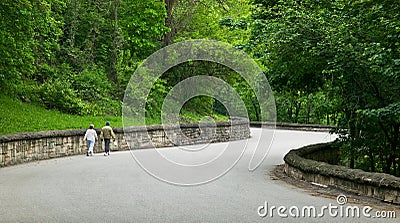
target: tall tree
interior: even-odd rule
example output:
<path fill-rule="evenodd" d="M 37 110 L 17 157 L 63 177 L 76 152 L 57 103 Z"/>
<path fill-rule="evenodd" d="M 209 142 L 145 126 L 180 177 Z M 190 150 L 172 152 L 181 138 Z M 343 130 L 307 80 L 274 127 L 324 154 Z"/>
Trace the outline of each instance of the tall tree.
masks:
<path fill-rule="evenodd" d="M 176 0 L 164 0 L 166 9 L 167 17 L 165 21 L 165 26 L 170 28 L 170 31 L 165 34 L 163 38 L 164 46 L 166 46 L 172 43 L 172 35 L 174 31 L 174 28 L 172 24 L 173 16 L 173 11 L 174 5 Z"/>
<path fill-rule="evenodd" d="M 345 153 L 351 167 L 362 166 L 364 157 L 378 156 L 382 163 L 381 168 L 386 172 L 399 174 L 399 164 L 394 163 L 400 152 L 394 144 L 398 145 L 398 131 L 397 110 L 396 104 L 400 101 L 399 56 L 399 44 L 398 37 L 400 33 L 399 16 L 397 12 L 399 8 L 395 1 L 311 1 L 307 0 L 299 1 L 277 1 L 253 0 L 254 8 L 252 19 L 252 37 L 247 46 L 251 51 L 265 66 L 272 83 L 272 87 L 281 92 L 294 92 L 293 96 L 323 91 L 329 96 L 332 101 L 336 101 L 341 114 L 339 123 L 341 128 L 348 131 L 346 135 L 348 145 Z M 372 117 L 380 117 L 388 122 L 383 125 Z M 369 137 L 381 142 L 377 144 L 365 139 Z M 381 151 L 377 148 L 389 148 Z"/>
<path fill-rule="evenodd" d="M 30 1 L 26 0 L 5 0 L 0 2 L 0 82 L 0 86 L 4 93 L 13 89 L 19 84 L 22 76 L 28 74 L 34 73 L 34 55 L 32 51 L 32 48 L 34 44 L 34 22 L 32 19 L 32 5 Z"/>

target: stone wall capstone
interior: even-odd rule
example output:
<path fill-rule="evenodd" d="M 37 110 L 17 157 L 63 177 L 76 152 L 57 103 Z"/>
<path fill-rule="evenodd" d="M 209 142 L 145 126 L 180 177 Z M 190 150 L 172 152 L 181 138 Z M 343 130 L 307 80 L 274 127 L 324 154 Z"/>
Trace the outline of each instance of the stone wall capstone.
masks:
<path fill-rule="evenodd" d="M 291 177 L 297 179 L 320 184 L 330 186 L 354 193 L 376 198 L 386 202 L 400 204 L 400 178 L 388 174 L 380 173 L 373 173 L 367 172 L 357 169 L 350 169 L 344 166 L 328 164 L 337 162 L 339 150 L 334 143 L 323 143 L 321 144 L 311 145 L 298 149 L 292 150 L 284 157 L 285 165 L 285 173 Z"/>
<path fill-rule="evenodd" d="M 111 142 L 111 151 L 120 151 L 129 150 L 128 143 L 131 149 L 143 149 L 151 147 L 168 147 L 178 145 L 186 145 L 207 143 L 224 142 L 246 139 L 250 137 L 250 132 L 249 121 L 244 119 L 234 119 L 230 121 L 215 123 L 197 123 L 183 124 L 176 126 L 162 125 L 140 126 L 125 128 L 113 128 L 116 137 L 115 144 Z M 0 136 L 0 167 L 40 160 L 54 158 L 69 156 L 86 154 L 87 150 L 86 142 L 83 139 L 86 129 L 78 130 L 45 131 L 32 133 L 20 133 Z M 96 153 L 104 152 L 104 144 L 100 141 L 96 141 L 94 151 Z M 96 129 L 99 135 L 101 129 Z M 173 140 L 169 140 L 172 136 Z M 125 137 L 128 136 L 128 141 Z"/>

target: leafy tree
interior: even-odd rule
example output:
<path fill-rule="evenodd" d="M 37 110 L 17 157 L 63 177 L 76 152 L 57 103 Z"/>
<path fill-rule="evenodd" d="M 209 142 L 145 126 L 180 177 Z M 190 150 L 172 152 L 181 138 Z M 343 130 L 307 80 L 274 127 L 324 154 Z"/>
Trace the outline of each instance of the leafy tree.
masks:
<path fill-rule="evenodd" d="M 27 74 L 31 75 L 35 72 L 34 61 L 34 55 L 32 51 L 32 48 L 34 44 L 34 22 L 32 19 L 32 5 L 30 1 L 26 0 L 5 0 L 0 2 L 0 16 L 1 14 L 0 25 L 0 86 L 3 93 L 15 90 L 20 83 L 22 77 Z"/>
<path fill-rule="evenodd" d="M 319 108 L 320 112 L 324 108 L 328 118 L 332 114 L 339 118 L 339 126 L 342 130 L 346 130 L 345 139 L 346 144 L 344 152 L 351 167 L 367 167 L 373 171 L 383 171 L 394 174 L 398 174 L 399 164 L 394 163 L 398 158 L 398 124 L 396 120 L 396 104 L 400 101 L 399 92 L 399 49 L 398 37 L 400 33 L 398 7 L 395 1 L 306 1 L 280 1 L 252 0 L 254 6 L 251 22 L 252 37 L 246 47 L 265 65 L 267 74 L 272 82 L 272 87 L 283 97 L 295 99 L 294 107 L 300 103 L 302 98 L 307 99 L 301 103 L 307 104 L 311 97 L 321 91 L 333 102 L 333 106 Z M 365 166 L 365 157 L 370 157 L 370 165 Z M 380 123 L 377 119 L 385 120 L 385 124 Z M 310 107 L 305 105 L 307 114 Z M 386 114 L 385 118 L 381 116 L 382 112 Z M 377 167 L 374 163 L 381 163 Z"/>
<path fill-rule="evenodd" d="M 345 128 L 349 129 L 348 141 L 351 146 L 348 152 L 350 159 L 350 167 L 356 167 L 358 157 L 368 156 L 372 157 L 371 151 L 375 151 L 379 148 L 392 148 L 391 151 L 386 149 L 376 160 L 384 160 L 385 164 L 380 169 L 388 173 L 395 174 L 397 168 L 395 162 L 397 156 L 393 144 L 398 138 L 396 134 L 396 124 L 392 122 L 387 123 L 390 127 L 380 125 L 372 119 L 361 118 L 358 114 L 371 114 L 367 111 L 383 110 L 394 108 L 390 104 L 400 102 L 399 91 L 399 67 L 397 63 L 399 58 L 398 38 L 393 36 L 399 36 L 399 15 L 395 11 L 399 9 L 393 1 L 381 1 L 377 2 L 369 1 L 356 1 L 349 3 L 342 3 L 337 9 L 340 13 L 334 22 L 336 29 L 332 29 L 324 47 L 335 54 L 328 61 L 330 68 L 326 70 L 326 74 L 332 75 L 331 85 L 336 86 L 335 91 L 342 99 L 341 109 L 344 114 L 340 124 Z M 370 140 L 359 141 L 369 137 L 378 141 L 392 141 L 386 145 L 374 143 Z M 382 128 L 394 129 L 392 131 L 378 130 Z M 395 111 L 390 115 L 394 118 Z M 368 150 L 361 149 L 368 148 Z"/>
<path fill-rule="evenodd" d="M 162 1 L 124 0 L 126 1 L 121 1 L 120 12 L 120 19 L 119 21 L 122 31 L 125 43 L 126 43 L 124 49 L 128 50 L 139 59 L 147 58 L 154 50 L 159 49 L 162 45 L 161 41 L 163 35 L 169 30 L 164 25 L 166 17 L 165 6 Z"/>
<path fill-rule="evenodd" d="M 165 0 L 167 15 L 166 25 L 171 29 L 164 37 L 164 45 L 191 39 L 207 39 L 218 40 L 236 45 L 243 44 L 248 38 L 249 31 L 242 29 L 231 29 L 225 26 L 221 26 L 220 20 L 224 18 L 240 18 L 246 14 L 249 14 L 249 6 L 246 0 L 232 1 L 234 0 L 203 0 L 199 1 L 191 0 Z M 235 72 L 221 65 L 204 61 L 193 61 L 195 62 L 186 63 L 176 66 L 161 77 L 166 85 L 165 88 L 169 89 L 176 84 L 189 77 L 199 75 L 207 75 L 219 77 L 236 88 L 242 97 L 249 97 L 245 101 L 251 103 L 248 107 L 252 112 L 254 120 L 258 116 L 254 113 L 258 110 L 253 110 L 254 94 L 242 78 Z M 226 110 L 222 104 L 211 98 L 207 97 L 199 97 L 188 101 L 183 108 L 194 113 L 211 114 L 216 111 L 225 114 Z"/>

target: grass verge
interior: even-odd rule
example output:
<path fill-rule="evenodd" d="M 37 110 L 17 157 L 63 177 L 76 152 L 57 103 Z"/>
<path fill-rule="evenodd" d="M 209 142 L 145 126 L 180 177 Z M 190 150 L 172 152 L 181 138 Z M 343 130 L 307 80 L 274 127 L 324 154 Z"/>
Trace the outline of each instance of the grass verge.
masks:
<path fill-rule="evenodd" d="M 110 121 L 112 127 L 123 127 L 122 117 L 108 116 L 92 117 L 94 116 L 79 116 L 62 113 L 56 110 L 48 110 L 40 106 L 33 104 L 22 103 L 16 99 L 13 99 L 9 97 L 0 95 L 0 103 L 1 107 L 0 112 L 0 135 L 25 132 L 35 132 L 49 130 L 83 129 L 88 128 L 90 124 L 94 124 L 95 128 L 98 128 L 104 126 L 106 121 Z M 199 114 L 188 111 L 182 111 L 180 116 L 181 123 L 190 122 L 196 122 L 203 121 L 204 114 Z M 216 122 L 227 121 L 227 117 L 221 115 L 213 114 L 211 116 Z M 161 118 L 146 118 L 146 124 L 157 124 L 161 123 Z M 133 119 L 132 124 L 137 126 Z"/>
<path fill-rule="evenodd" d="M 84 129 L 89 127 L 92 122 L 96 128 L 101 127 L 105 124 L 106 121 L 110 121 L 113 127 L 122 127 L 122 117 L 104 116 L 100 117 L 86 116 L 79 116 L 62 113 L 56 110 L 48 110 L 36 105 L 23 103 L 15 99 L 4 96 L 0 96 L 0 103 L 1 107 L 0 112 L 0 135 L 23 132 L 34 132 L 48 130 Z"/>

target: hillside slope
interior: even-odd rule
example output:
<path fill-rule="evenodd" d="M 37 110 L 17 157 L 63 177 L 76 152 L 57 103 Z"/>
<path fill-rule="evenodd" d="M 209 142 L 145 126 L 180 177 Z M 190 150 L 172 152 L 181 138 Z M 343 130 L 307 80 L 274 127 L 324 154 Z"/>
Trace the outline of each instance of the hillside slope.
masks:
<path fill-rule="evenodd" d="M 105 124 L 106 121 L 110 121 L 113 127 L 122 127 L 122 117 L 113 117 L 109 116 L 105 117 L 80 116 L 65 114 L 55 110 L 48 110 L 36 105 L 23 103 L 15 99 L 12 99 L 6 96 L 0 96 L 0 103 L 1 107 L 0 112 L 0 135 L 21 132 L 33 132 L 47 130 L 81 129 L 86 128 L 92 123 L 94 124 L 96 128 L 101 127 Z"/>

